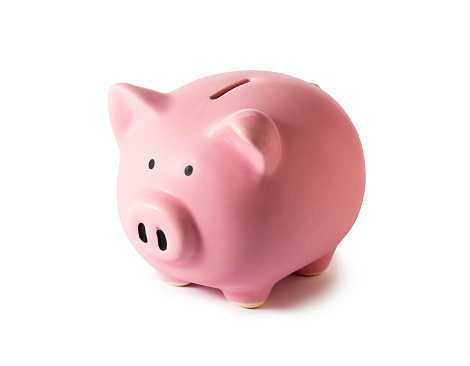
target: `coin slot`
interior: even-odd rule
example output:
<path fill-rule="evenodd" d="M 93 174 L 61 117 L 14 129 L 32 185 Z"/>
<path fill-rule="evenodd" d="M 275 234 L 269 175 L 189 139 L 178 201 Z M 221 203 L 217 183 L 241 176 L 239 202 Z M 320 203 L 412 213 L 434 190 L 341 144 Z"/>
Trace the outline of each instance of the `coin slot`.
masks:
<path fill-rule="evenodd" d="M 210 96 L 210 99 L 214 100 L 219 98 L 230 91 L 240 86 L 249 82 L 250 82 L 250 79 L 245 78 L 228 85 L 216 92 Z"/>

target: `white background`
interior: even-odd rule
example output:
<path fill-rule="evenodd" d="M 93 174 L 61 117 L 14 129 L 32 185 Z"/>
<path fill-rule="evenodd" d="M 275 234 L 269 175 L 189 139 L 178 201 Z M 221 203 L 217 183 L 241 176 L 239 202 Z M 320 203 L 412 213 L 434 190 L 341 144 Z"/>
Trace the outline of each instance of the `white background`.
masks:
<path fill-rule="evenodd" d="M 470 365 L 470 329 L 469 149 L 470 101 L 469 10 L 465 1 L 343 1 L 240 1 L 235 2 L 213 1 L 100 2 L 4 1 L 0 7 L 0 209 L 0 365 L 464 365 Z M 277 284 L 265 305 L 256 311 L 237 308 L 224 299 L 220 291 L 195 285 L 178 289 L 164 284 L 128 243 L 118 219 L 115 196 L 119 152 L 111 131 L 107 110 L 107 90 L 114 83 L 122 81 L 167 92 L 196 79 L 215 73 L 245 69 L 258 69 L 285 73 L 317 84 L 336 99 L 351 117 L 363 142 L 367 171 L 367 185 L 363 208 L 354 228 L 340 245 L 328 272 L 316 278 L 290 276 Z"/>

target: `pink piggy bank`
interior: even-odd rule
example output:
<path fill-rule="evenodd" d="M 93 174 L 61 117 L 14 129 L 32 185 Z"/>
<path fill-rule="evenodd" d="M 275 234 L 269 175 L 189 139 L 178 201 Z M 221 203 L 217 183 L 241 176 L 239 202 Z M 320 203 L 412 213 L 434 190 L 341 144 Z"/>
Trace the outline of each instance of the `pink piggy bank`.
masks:
<path fill-rule="evenodd" d="M 317 275 L 327 268 L 337 246 L 355 222 L 361 206 L 365 185 L 365 168 L 361 143 L 353 124 L 338 103 L 316 85 L 282 74 L 258 71 L 241 71 L 219 74 L 198 80 L 166 94 L 123 83 L 112 86 L 109 93 L 109 112 L 114 134 L 121 152 L 117 189 L 118 210 L 126 235 L 139 254 L 156 270 L 163 281 L 179 286 L 194 283 L 220 289 L 228 300 L 246 308 L 258 307 L 266 300 L 274 284 L 289 274 Z"/>

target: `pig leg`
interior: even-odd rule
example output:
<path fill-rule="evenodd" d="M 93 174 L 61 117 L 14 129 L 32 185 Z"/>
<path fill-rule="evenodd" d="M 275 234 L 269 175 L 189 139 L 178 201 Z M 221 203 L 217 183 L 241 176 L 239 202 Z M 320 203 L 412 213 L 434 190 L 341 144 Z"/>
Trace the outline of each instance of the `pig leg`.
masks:
<path fill-rule="evenodd" d="M 265 302 L 271 291 L 273 285 L 267 285 L 254 288 L 253 287 L 243 288 L 236 288 L 221 289 L 227 299 L 234 304 L 241 307 L 248 308 L 255 308 L 261 306 Z"/>
<path fill-rule="evenodd" d="M 177 286 L 182 287 L 180 286 L 185 286 L 190 284 L 190 282 L 181 281 L 181 280 L 175 278 L 162 273 L 158 271 L 157 272 L 157 273 L 160 279 L 170 285 Z"/>
<path fill-rule="evenodd" d="M 334 253 L 334 251 L 333 251 L 329 253 L 320 258 L 306 266 L 300 269 L 295 272 L 297 274 L 308 276 L 312 276 L 321 274 L 322 273 L 326 270 L 330 263 Z"/>

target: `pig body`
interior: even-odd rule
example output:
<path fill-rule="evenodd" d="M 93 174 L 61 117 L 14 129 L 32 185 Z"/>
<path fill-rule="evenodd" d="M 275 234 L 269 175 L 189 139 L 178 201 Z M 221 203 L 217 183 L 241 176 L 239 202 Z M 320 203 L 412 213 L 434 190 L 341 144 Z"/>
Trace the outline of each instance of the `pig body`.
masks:
<path fill-rule="evenodd" d="M 340 106 L 316 85 L 282 74 L 258 71 L 242 71 L 209 76 L 165 94 L 127 84 L 116 84 L 109 91 L 109 111 L 114 133 L 121 151 L 117 191 L 119 216 L 128 238 L 140 255 L 157 270 L 162 280 L 177 285 L 195 283 L 221 289 L 228 300 L 246 307 L 257 307 L 265 301 L 275 283 L 291 273 L 318 274 L 326 269 L 337 246 L 353 225 L 361 206 L 365 183 L 365 169 L 361 144 L 353 124 Z"/>

